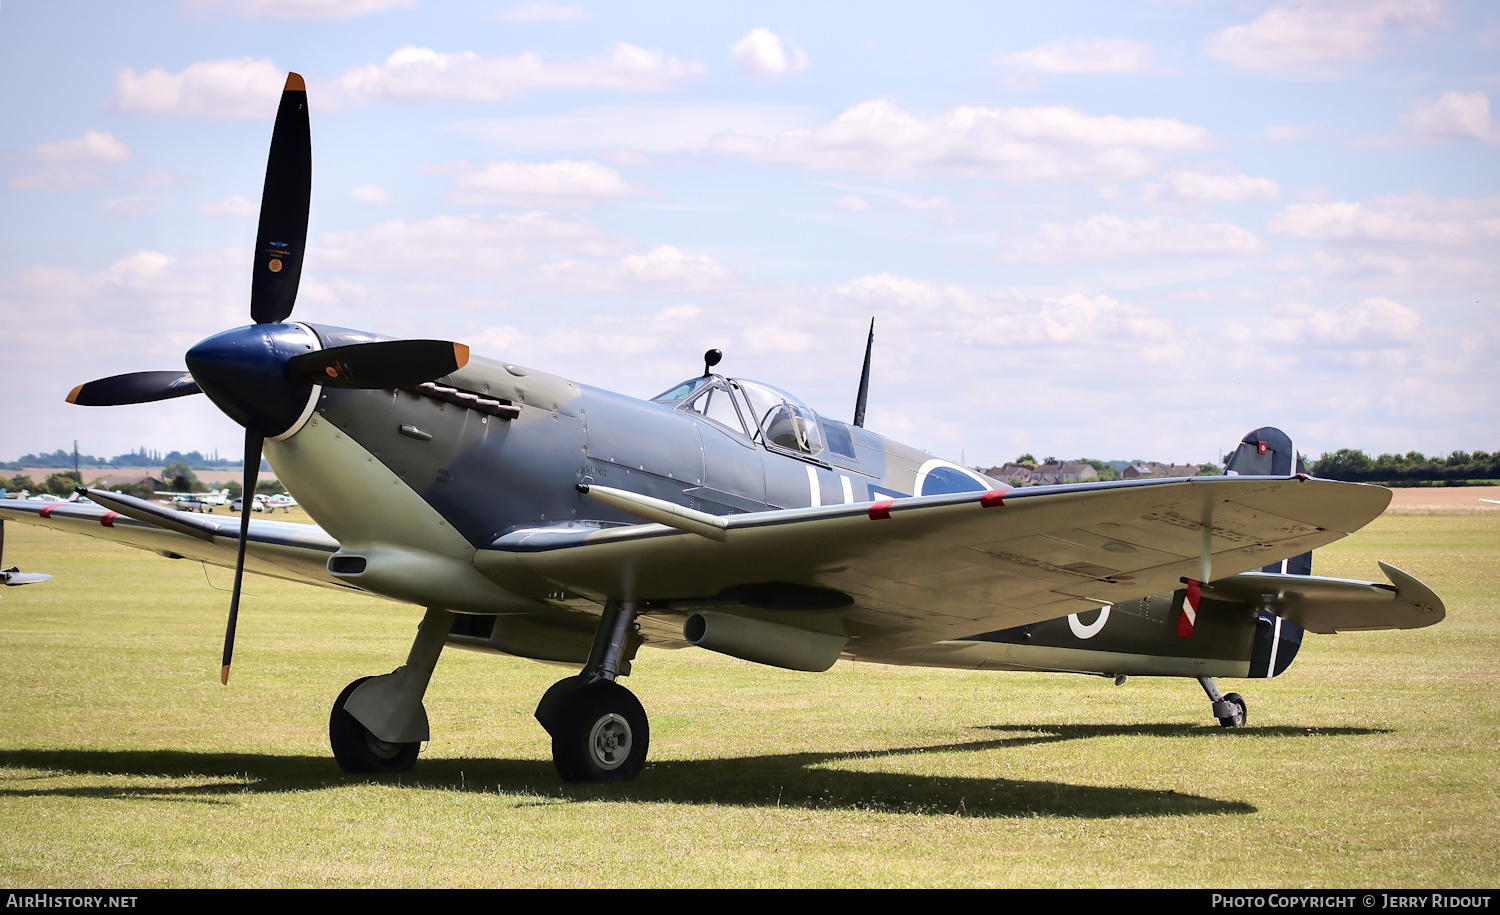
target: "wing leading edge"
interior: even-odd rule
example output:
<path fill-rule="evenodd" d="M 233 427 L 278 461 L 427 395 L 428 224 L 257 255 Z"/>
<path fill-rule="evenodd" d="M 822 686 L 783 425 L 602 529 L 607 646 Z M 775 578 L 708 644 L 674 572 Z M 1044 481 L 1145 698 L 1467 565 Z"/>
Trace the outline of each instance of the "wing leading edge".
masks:
<path fill-rule="evenodd" d="M 16 500 L 0 500 L 0 518 L 109 540 L 174 558 L 197 560 L 233 569 L 238 543 L 238 519 L 178 512 L 140 499 L 108 492 L 82 491 L 96 503 L 76 502 L 40 503 Z M 247 570 L 272 577 L 345 590 L 351 589 L 328 573 L 325 563 L 340 544 L 316 526 L 297 523 L 251 520 L 247 548 Z"/>
<path fill-rule="evenodd" d="M 526 591 L 544 585 L 598 599 L 642 599 L 670 611 L 736 603 L 744 616 L 850 637 L 849 652 L 936 641 L 1048 619 L 1176 588 L 1183 577 L 1200 578 L 1205 552 L 1217 580 L 1334 542 L 1376 518 L 1390 502 L 1390 491 L 1375 487 L 1302 477 L 1226 477 L 1139 481 L 908 498 L 892 501 L 736 515 L 726 519 L 724 542 L 656 524 L 600 529 L 541 528 L 511 532 L 477 554 L 474 562 L 493 580 Z M 736 596 L 757 588 L 797 595 L 828 594 L 828 600 L 746 601 Z"/>

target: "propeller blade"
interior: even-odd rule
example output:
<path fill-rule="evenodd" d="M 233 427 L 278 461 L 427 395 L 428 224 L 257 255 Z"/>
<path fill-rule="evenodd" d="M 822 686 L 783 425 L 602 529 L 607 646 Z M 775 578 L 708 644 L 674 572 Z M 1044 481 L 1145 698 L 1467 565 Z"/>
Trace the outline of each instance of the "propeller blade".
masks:
<path fill-rule="evenodd" d="M 280 323 L 292 313 L 300 278 L 305 250 L 311 190 L 311 145 L 306 91 L 302 76 L 292 72 L 288 77 L 277 114 L 266 170 L 252 279 L 251 316 L 254 323 Z"/>
<path fill-rule="evenodd" d="M 157 401 L 201 393 L 200 389 L 190 373 L 179 371 L 155 371 L 122 374 L 77 385 L 65 399 L 70 403 L 88 406 L 109 406 Z"/>
<path fill-rule="evenodd" d="M 437 340 L 397 340 L 347 345 L 292 356 L 286 363 L 286 373 L 289 380 L 335 387 L 361 389 L 393 389 L 409 387 L 447 375 L 466 365 L 469 357 L 468 347 L 462 344 Z"/>
<path fill-rule="evenodd" d="M 249 522 L 261 458 L 264 435 L 247 427 L 245 441 L 245 460 L 243 472 L 243 495 L 241 507 L 240 535 L 230 609 L 227 624 L 221 665 L 221 683 L 227 685 L 232 659 L 243 578 Z"/>

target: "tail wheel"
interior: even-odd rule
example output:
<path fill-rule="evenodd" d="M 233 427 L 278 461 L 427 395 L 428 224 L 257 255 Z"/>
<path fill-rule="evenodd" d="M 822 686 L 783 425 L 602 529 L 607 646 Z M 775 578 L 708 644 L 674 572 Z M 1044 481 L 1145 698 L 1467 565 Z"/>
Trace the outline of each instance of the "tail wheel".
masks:
<path fill-rule="evenodd" d="M 334 704 L 329 720 L 329 739 L 334 755 L 341 769 L 348 773 L 368 773 L 385 774 L 409 771 L 415 764 L 420 748 L 419 742 L 395 743 L 384 741 L 374 735 L 345 709 L 345 704 L 359 686 L 370 678 L 365 676 L 349 684 L 341 693 Z"/>
<path fill-rule="evenodd" d="M 1246 703 L 1242 696 L 1236 693 L 1230 693 L 1223 696 L 1223 701 L 1233 706 L 1233 714 L 1218 719 L 1222 727 L 1229 728 L 1242 727 L 1246 724 L 1247 716 L 1247 708 Z"/>

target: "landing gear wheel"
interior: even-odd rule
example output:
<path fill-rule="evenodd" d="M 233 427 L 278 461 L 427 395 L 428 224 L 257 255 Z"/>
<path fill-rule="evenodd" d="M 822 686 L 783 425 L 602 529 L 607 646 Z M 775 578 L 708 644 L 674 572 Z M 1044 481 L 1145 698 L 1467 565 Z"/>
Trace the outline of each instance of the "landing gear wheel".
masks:
<path fill-rule="evenodd" d="M 365 677 L 350 683 L 341 693 L 334 704 L 329 720 L 329 738 L 334 755 L 341 769 L 348 773 L 370 773 L 385 774 L 409 771 L 415 764 L 420 747 L 419 742 L 403 743 L 391 743 L 379 739 L 345 709 L 345 704 L 359 686 L 371 678 Z"/>
<path fill-rule="evenodd" d="M 570 782 L 616 782 L 633 780 L 643 768 L 649 745 L 649 726 L 643 707 L 628 689 L 609 681 L 598 681 L 580 688 L 560 700 L 551 727 L 554 765 L 563 779 Z"/>
<path fill-rule="evenodd" d="M 1229 728 L 1242 727 L 1246 724 L 1247 716 L 1247 707 L 1244 698 L 1235 692 L 1223 696 L 1223 701 L 1231 705 L 1235 709 L 1230 716 L 1218 718 L 1222 727 Z"/>

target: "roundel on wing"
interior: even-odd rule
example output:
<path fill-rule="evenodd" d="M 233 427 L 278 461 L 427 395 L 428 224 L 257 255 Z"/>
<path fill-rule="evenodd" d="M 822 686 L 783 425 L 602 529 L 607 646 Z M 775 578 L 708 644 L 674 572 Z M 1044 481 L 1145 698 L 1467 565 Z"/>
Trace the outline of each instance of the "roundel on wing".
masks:
<path fill-rule="evenodd" d="M 954 467 L 938 466 L 928 469 L 922 482 L 920 496 L 979 491 L 986 491 L 990 488 L 969 474 Z"/>

